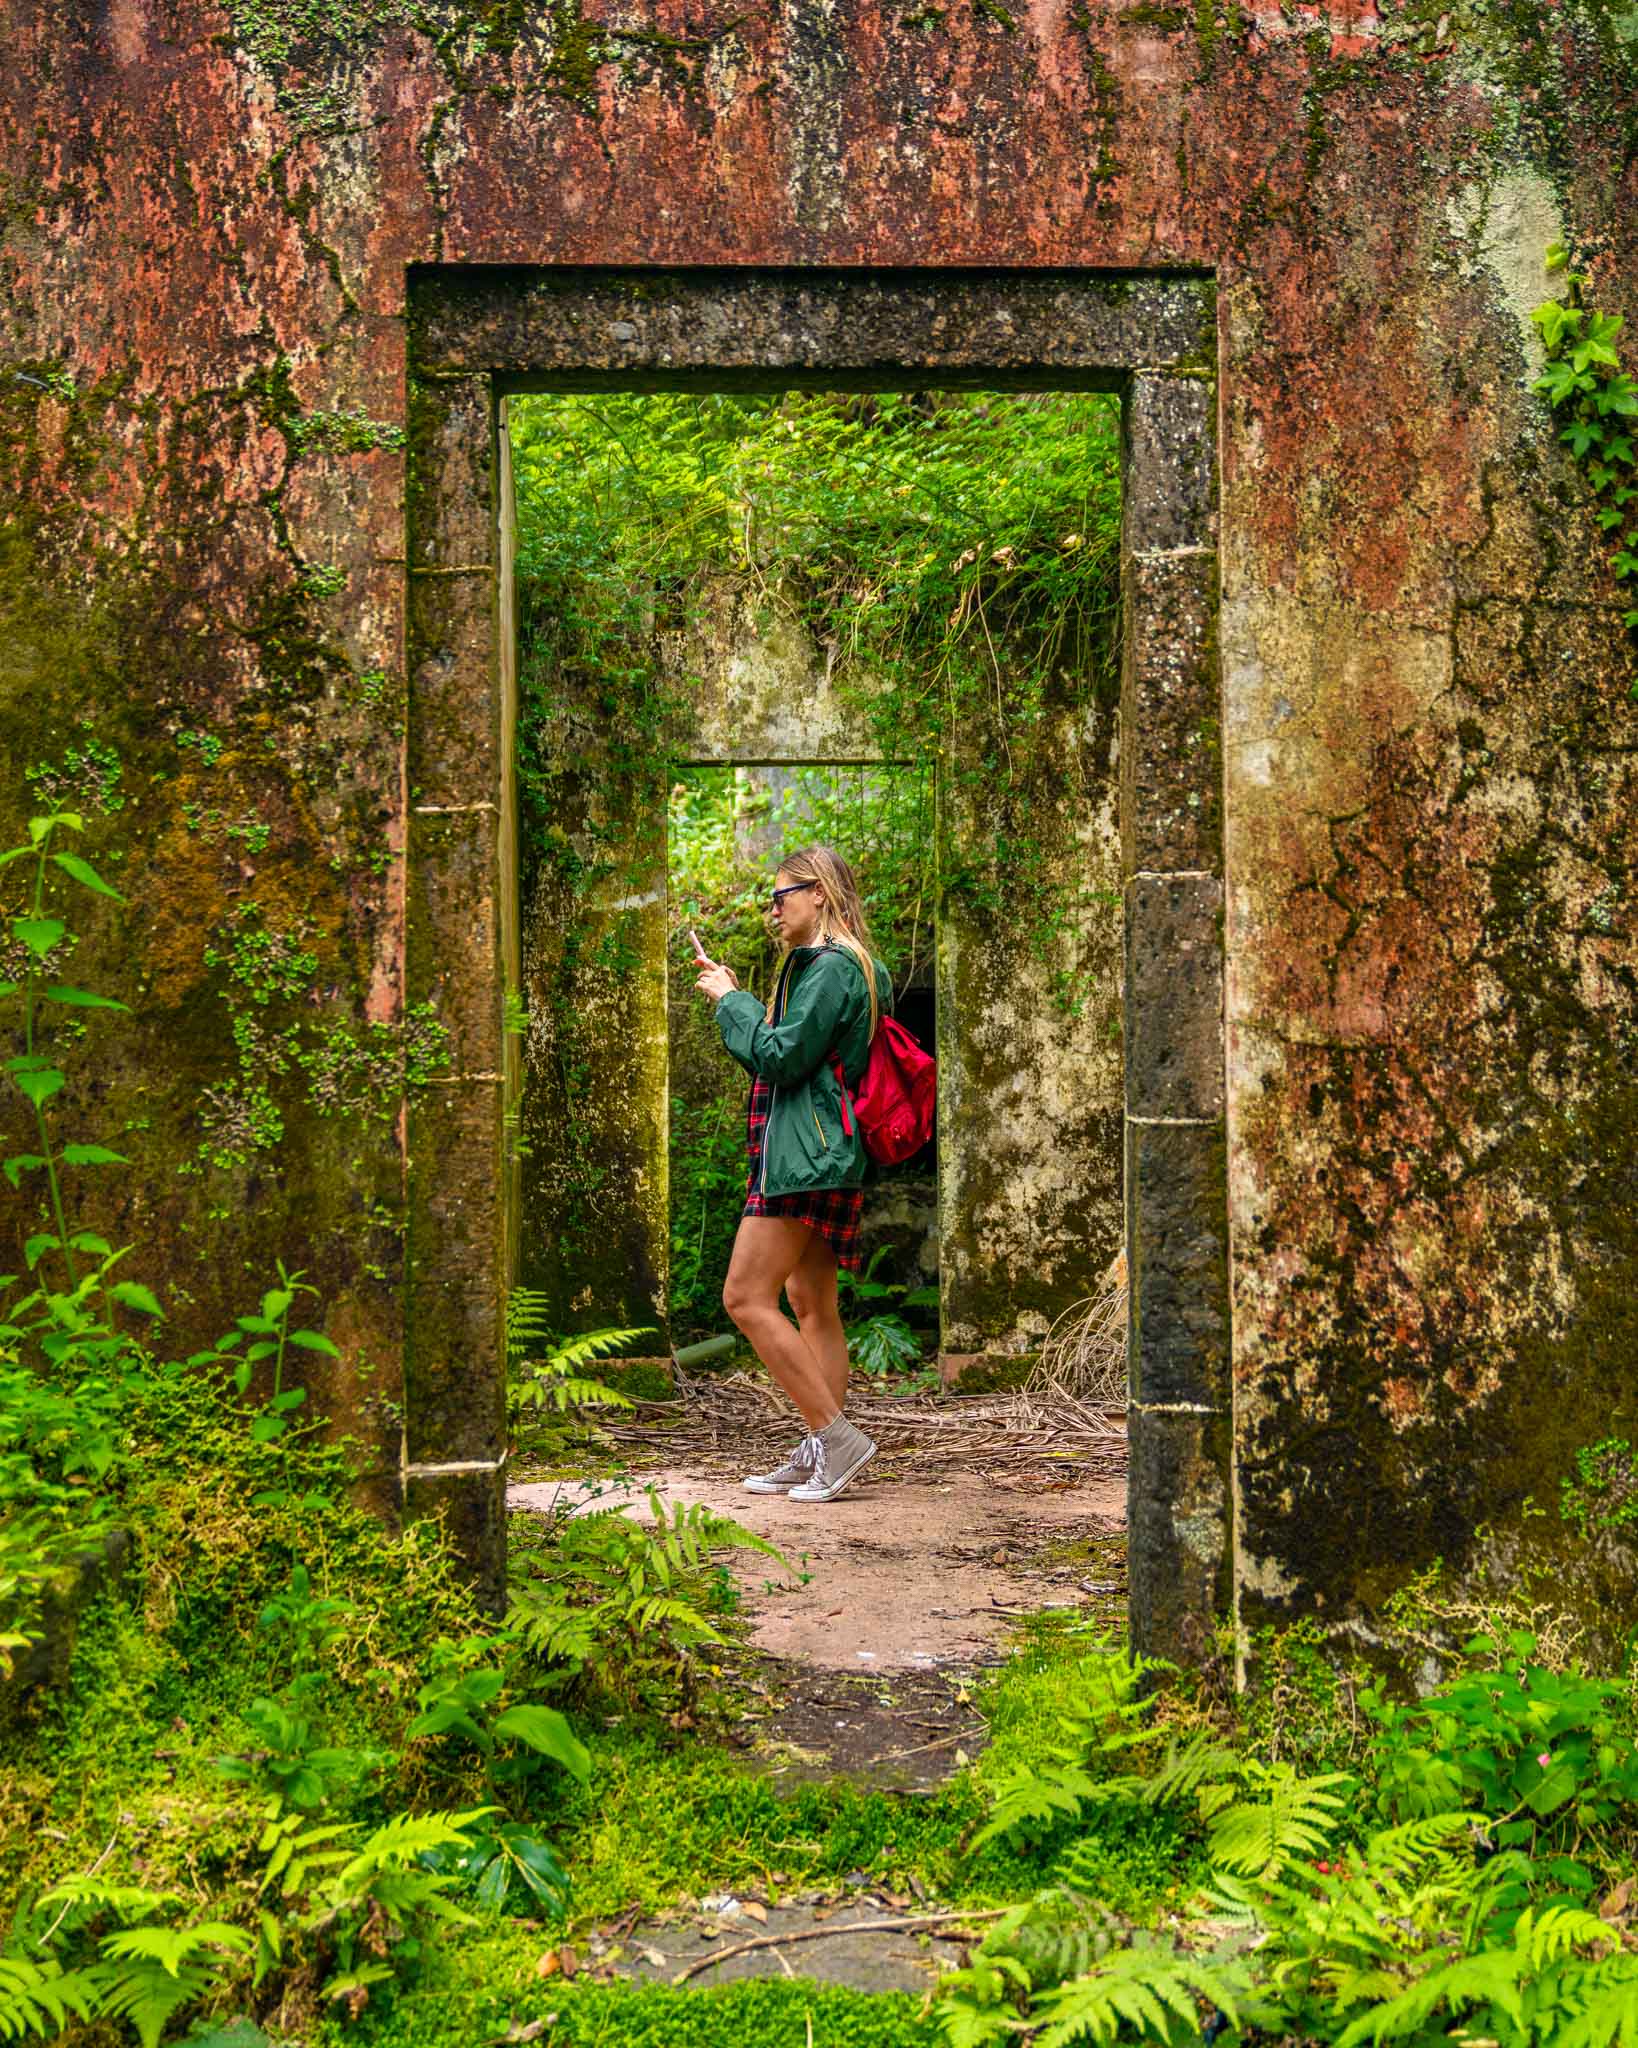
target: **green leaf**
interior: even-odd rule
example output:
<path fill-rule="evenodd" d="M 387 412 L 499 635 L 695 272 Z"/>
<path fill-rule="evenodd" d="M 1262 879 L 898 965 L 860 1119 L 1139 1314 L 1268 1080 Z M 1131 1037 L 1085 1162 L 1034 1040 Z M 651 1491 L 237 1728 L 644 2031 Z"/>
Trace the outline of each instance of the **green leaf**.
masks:
<path fill-rule="evenodd" d="M 71 1165 L 125 1164 L 131 1163 L 128 1157 L 100 1145 L 75 1143 L 63 1146 L 60 1155 L 64 1163 Z"/>
<path fill-rule="evenodd" d="M 43 958 L 63 937 L 67 928 L 63 920 L 49 917 L 28 917 L 12 919 L 12 931 L 14 938 L 24 945 L 38 958 Z"/>
<path fill-rule="evenodd" d="M 14 1189 L 19 1187 L 21 1175 L 24 1171 L 34 1170 L 45 1167 L 48 1163 L 44 1155 L 20 1154 L 6 1158 L 0 1165 L 1 1169 Z"/>
<path fill-rule="evenodd" d="M 73 1234 L 70 1239 L 70 1245 L 72 1249 L 80 1250 L 106 1258 L 112 1257 L 112 1247 L 105 1238 L 94 1232 L 82 1230 Z"/>
<path fill-rule="evenodd" d="M 37 1108 L 64 1087 L 66 1077 L 62 1071 L 49 1066 L 32 1066 L 25 1072 L 14 1072 L 13 1078 L 20 1090 Z"/>
<path fill-rule="evenodd" d="M 69 1006 L 127 1011 L 129 1006 L 118 1000 L 99 995 L 92 992 L 64 985 L 51 985 L 43 992 L 46 998 Z"/>
<path fill-rule="evenodd" d="M 505 1855 L 497 1852 L 483 1869 L 474 1892 L 478 1902 L 490 1911 L 499 1911 L 504 1901 L 509 1886 L 511 1867 Z"/>
<path fill-rule="evenodd" d="M 100 877 L 96 872 L 82 857 L 71 853 L 57 852 L 50 857 L 60 868 L 85 887 L 121 903 L 125 901 L 123 895 Z"/>
<path fill-rule="evenodd" d="M 163 1311 L 157 1298 L 146 1286 L 130 1281 L 118 1281 L 108 1289 L 111 1298 L 123 1306 L 154 1317 L 162 1317 Z"/>
<path fill-rule="evenodd" d="M 61 1240 L 56 1234 L 40 1233 L 29 1237 L 24 1243 L 25 1262 L 30 1271 L 34 1270 L 38 1260 L 47 1250 L 62 1249 Z"/>
<path fill-rule="evenodd" d="M 584 1781 L 590 1773 L 591 1757 L 575 1735 L 566 1717 L 556 1710 L 533 1703 L 523 1703 L 510 1708 L 496 1718 L 492 1729 L 497 1739 L 518 1741 L 561 1765 L 578 1779 Z"/>
<path fill-rule="evenodd" d="M 317 1332 L 303 1329 L 290 1332 L 288 1341 L 293 1346 L 335 1358 L 342 1356 L 339 1348 L 328 1338 Z"/>
<path fill-rule="evenodd" d="M 285 1434 L 288 1425 L 281 1417 L 272 1415 L 256 1417 L 251 1424 L 250 1435 L 252 1442 L 261 1443 L 272 1441 Z"/>

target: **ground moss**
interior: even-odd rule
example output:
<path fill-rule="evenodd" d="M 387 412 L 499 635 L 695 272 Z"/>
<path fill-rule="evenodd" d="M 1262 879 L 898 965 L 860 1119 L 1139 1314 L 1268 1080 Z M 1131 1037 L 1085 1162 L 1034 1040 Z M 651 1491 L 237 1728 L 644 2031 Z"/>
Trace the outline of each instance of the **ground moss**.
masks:
<path fill-rule="evenodd" d="M 545 1944 L 541 1937 L 497 1933 L 486 1944 L 451 1943 L 422 1986 L 352 2026 L 327 2025 L 315 2039 L 327 2048 L 468 2048 L 483 2040 L 505 2041 L 512 2025 L 550 2014 L 552 2048 L 749 2048 L 796 2048 L 807 2039 L 831 2048 L 933 2048 L 943 2038 L 921 1999 L 904 1994 L 869 1994 L 803 1980 L 762 1979 L 710 1989 L 564 1983 L 560 1977 L 542 1985 L 533 1968 Z"/>

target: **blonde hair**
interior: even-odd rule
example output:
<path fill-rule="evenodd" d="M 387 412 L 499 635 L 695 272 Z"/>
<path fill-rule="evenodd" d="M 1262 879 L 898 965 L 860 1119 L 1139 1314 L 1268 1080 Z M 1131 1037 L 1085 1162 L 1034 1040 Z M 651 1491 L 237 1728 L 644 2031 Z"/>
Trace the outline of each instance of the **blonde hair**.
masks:
<path fill-rule="evenodd" d="M 853 954 L 863 973 L 869 997 L 870 1038 L 874 1039 L 880 1012 L 875 963 L 865 915 L 854 873 L 845 858 L 827 846 L 813 845 L 799 849 L 780 860 L 777 872 L 795 882 L 816 882 L 823 892 L 818 929 L 819 943 L 832 942 Z M 771 1022 L 779 983 L 776 977 L 774 994 L 770 996 L 767 1013 Z"/>

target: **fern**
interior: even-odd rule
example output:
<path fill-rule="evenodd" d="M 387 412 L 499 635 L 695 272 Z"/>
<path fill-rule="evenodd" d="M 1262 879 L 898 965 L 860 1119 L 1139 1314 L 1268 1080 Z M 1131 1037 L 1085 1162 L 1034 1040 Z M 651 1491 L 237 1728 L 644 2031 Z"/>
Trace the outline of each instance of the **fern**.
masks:
<path fill-rule="evenodd" d="M 203 1997 L 233 1957 L 252 1948 L 254 1939 L 242 1929 L 221 1922 L 205 1922 L 179 1929 L 152 1926 L 131 1928 L 104 1938 L 102 1949 L 109 1962 L 99 1970 L 101 2013 L 130 2021 L 144 2048 L 155 2048 L 174 2014 Z"/>
<path fill-rule="evenodd" d="M 1203 1962 L 1168 1947 L 1144 1945 L 1118 1950 L 1088 1972 L 1048 1991 L 1033 2003 L 1030 2023 L 1042 2027 L 1035 2048 L 1064 2048 L 1072 2042 L 1113 2043 L 1124 2031 L 1139 2039 L 1170 2041 L 1178 2035 L 1196 2036 L 1201 2032 L 1197 1998 L 1219 2009 L 1231 2026 L 1238 2026 L 1241 2001 L 1249 1990 L 1249 1978 L 1242 1965 Z"/>
<path fill-rule="evenodd" d="M 1518 2031 L 1524 2026 L 1519 1986 L 1525 1963 L 1513 1950 L 1493 1949 L 1435 1966 L 1397 1995 L 1374 2004 L 1341 2031 L 1335 2048 L 1357 2048 L 1364 2042 L 1380 2043 L 1419 2037 L 1435 2014 L 1444 2011 L 1455 2017 L 1476 2008 L 1500 2011 Z"/>
<path fill-rule="evenodd" d="M 0 1955 L 0 2041 L 9 2042 L 33 2036 L 45 2037 L 62 2031 L 70 2015 L 87 2022 L 97 2008 L 98 1982 L 93 1971 L 65 1971 L 54 1959 L 37 1963 L 19 1954 Z"/>
<path fill-rule="evenodd" d="M 1248 1780 L 1267 1795 L 1263 1799 L 1236 1804 L 1217 1814 L 1210 1829 L 1209 1846 L 1215 1865 L 1231 1872 L 1264 1880 L 1283 1872 L 1296 1857 L 1313 1858 L 1328 1846 L 1348 1803 L 1344 1792 L 1336 1788 L 1352 1788 L 1353 1779 L 1337 1772 L 1304 1779 L 1283 1765 L 1264 1766 L 1250 1761 L 1244 1767 Z"/>
<path fill-rule="evenodd" d="M 1523 1912 L 1515 1925 L 1514 1945 L 1532 1970 L 1540 1970 L 1546 1965 L 1573 1956 L 1578 1948 L 1594 1946 L 1620 1950 L 1620 1935 L 1594 1913 L 1564 1903 L 1545 1906 L 1538 1917 L 1530 1907 Z"/>
<path fill-rule="evenodd" d="M 605 1329 L 554 1341 L 549 1328 L 549 1298 L 540 1290 L 515 1286 L 508 1294 L 506 1309 L 507 1352 L 512 1374 L 513 1401 L 561 1412 L 580 1407 L 631 1408 L 628 1396 L 583 1372 L 584 1367 L 626 1348 L 639 1337 L 653 1334 L 652 1326 Z"/>
<path fill-rule="evenodd" d="M 972 1838 L 969 1854 L 1001 1835 L 1020 1846 L 1053 1832 L 1062 1822 L 1077 1819 L 1086 1805 L 1142 1799 L 1147 1781 L 1135 1775 L 1093 1776 L 1092 1759 L 1115 1755 L 1156 1740 L 1154 1732 L 1143 1725 L 1155 1702 L 1141 1690 L 1150 1675 L 1172 1667 L 1161 1662 L 1102 1648 L 1080 1660 L 1076 1670 L 1084 1688 L 1083 1699 L 1060 1719 L 1061 1736 L 1046 1763 L 1016 1766 L 995 1788 L 990 1819 Z"/>
<path fill-rule="evenodd" d="M 1638 1957 L 1628 1954 L 1585 1965 L 1565 1974 L 1556 1988 L 1557 2002 L 1566 2014 L 1555 2034 L 1554 2048 L 1606 2048 L 1613 2042 L 1621 2048 L 1638 2048 Z"/>
<path fill-rule="evenodd" d="M 534 1654 L 573 1671 L 595 1671 L 618 1688 L 629 1689 L 650 1672 L 681 1669 L 690 1651 L 722 1639 L 698 1601 L 697 1584 L 721 1549 L 749 1549 L 772 1558 L 787 1573 L 793 1568 L 775 1547 L 743 1526 L 700 1505 L 675 1504 L 669 1511 L 651 1486 L 647 1494 L 651 1518 L 645 1522 L 611 1507 L 560 1519 L 551 1544 L 530 1559 L 533 1578 L 514 1586 L 509 1624 Z"/>

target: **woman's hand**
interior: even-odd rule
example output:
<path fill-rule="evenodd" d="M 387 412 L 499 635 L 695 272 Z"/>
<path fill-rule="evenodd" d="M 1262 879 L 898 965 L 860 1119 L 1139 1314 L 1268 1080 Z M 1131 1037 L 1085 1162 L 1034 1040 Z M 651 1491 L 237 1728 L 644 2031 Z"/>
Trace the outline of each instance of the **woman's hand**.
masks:
<path fill-rule="evenodd" d="M 711 963 L 703 969 L 696 983 L 696 988 L 714 1001 L 719 1000 L 729 992 L 739 987 L 737 977 L 730 967 Z"/>

